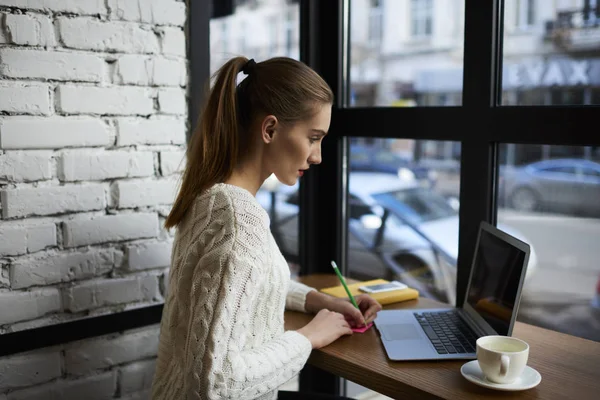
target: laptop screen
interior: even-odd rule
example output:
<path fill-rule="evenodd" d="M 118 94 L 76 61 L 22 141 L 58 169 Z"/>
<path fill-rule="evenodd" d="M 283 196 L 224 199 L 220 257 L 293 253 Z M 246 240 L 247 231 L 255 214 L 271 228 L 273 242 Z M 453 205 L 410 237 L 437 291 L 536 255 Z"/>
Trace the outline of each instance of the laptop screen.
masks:
<path fill-rule="evenodd" d="M 468 304 L 500 335 L 509 335 L 509 330 L 517 299 L 517 294 L 519 290 L 521 277 L 525 262 L 526 252 L 516 247 L 486 230 L 481 230 L 478 247 L 476 251 L 469 291 L 466 299 Z"/>

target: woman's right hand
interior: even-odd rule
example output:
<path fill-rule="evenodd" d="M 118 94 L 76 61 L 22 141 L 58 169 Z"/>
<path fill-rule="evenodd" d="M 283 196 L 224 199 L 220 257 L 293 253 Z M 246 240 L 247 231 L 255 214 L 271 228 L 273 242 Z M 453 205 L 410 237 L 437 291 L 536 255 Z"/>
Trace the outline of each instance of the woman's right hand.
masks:
<path fill-rule="evenodd" d="M 343 314 L 327 310 L 328 309 L 321 309 L 316 315 L 306 326 L 305 326 L 297 331 L 308 338 L 312 345 L 313 349 L 317 349 L 328 345 L 343 335 L 351 335 L 353 332 L 350 326 L 343 315 Z"/>

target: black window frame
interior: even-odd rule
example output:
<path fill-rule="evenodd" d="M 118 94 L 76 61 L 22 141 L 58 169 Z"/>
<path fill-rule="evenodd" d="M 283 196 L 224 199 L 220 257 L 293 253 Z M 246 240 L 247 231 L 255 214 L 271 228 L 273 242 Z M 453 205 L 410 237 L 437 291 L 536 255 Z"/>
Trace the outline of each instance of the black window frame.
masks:
<path fill-rule="evenodd" d="M 330 273 L 329 260 L 336 259 L 344 272 L 346 267 L 347 225 L 348 142 L 350 137 L 391 138 L 455 141 L 461 143 L 459 248 L 457 267 L 457 294 L 463 292 L 467 282 L 478 227 L 481 220 L 496 224 L 497 216 L 496 191 L 499 146 L 504 143 L 591 146 L 600 146 L 600 138 L 588 134 L 586 127 L 595 125 L 599 106 L 500 106 L 502 60 L 503 0 L 465 0 L 465 16 L 463 100 L 461 106 L 399 108 L 391 107 L 365 108 L 348 108 L 349 79 L 347 65 L 350 0 L 300 0 L 300 37 L 301 59 L 320 73 L 332 87 L 336 96 L 330 132 L 322 147 L 323 164 L 307 173 L 300 184 L 300 241 L 301 275 L 312 273 Z M 159 323 L 163 305 L 155 306 L 0 335 L 0 356 L 8 355 Z M 189 128 L 193 132 L 210 74 L 210 46 L 209 35 L 211 0 L 188 1 L 188 56 L 190 68 Z M 339 394 L 342 390 L 341 379 L 307 365 L 300 377 L 300 389 Z M 402 136 L 398 135 L 395 121 L 402 121 Z M 457 296 L 457 303 L 463 302 L 463 296 Z M 462 127 L 451 130 L 447 127 Z"/>

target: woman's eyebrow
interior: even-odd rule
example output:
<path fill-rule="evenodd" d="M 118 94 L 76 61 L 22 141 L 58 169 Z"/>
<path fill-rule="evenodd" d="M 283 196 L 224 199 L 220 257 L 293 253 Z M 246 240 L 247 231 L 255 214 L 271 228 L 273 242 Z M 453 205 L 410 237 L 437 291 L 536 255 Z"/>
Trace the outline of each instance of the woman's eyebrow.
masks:
<path fill-rule="evenodd" d="M 321 134 L 323 136 L 327 135 L 327 132 L 323 131 L 325 130 L 317 129 L 311 129 L 312 132 L 313 130 L 313 132 Z"/>

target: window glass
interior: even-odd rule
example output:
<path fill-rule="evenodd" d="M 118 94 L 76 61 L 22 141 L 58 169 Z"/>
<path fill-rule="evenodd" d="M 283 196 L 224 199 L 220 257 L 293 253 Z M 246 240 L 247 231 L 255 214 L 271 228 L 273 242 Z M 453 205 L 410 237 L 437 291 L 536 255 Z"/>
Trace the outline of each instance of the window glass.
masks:
<path fill-rule="evenodd" d="M 598 0 L 564 0 L 560 1 L 504 0 L 504 15 L 502 92 L 501 105 L 585 105 L 600 104 L 600 6 Z"/>
<path fill-rule="evenodd" d="M 600 271 L 598 241 L 600 234 L 600 150 L 596 147 L 551 146 L 511 144 L 502 144 L 500 148 L 500 164 L 498 195 L 498 226 L 530 244 L 532 250 L 518 315 L 520 321 L 600 342 Z"/>
<path fill-rule="evenodd" d="M 351 0 L 350 64 L 350 106 L 361 107 L 386 106 L 406 107 L 419 106 L 458 106 L 462 104 L 462 90 L 464 27 L 464 0 L 378 0 Z"/>

